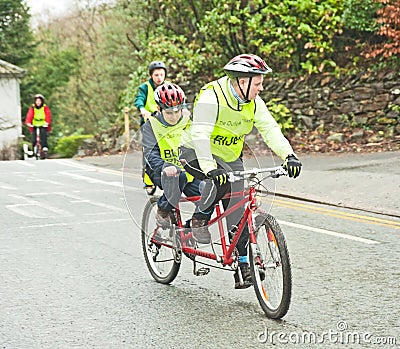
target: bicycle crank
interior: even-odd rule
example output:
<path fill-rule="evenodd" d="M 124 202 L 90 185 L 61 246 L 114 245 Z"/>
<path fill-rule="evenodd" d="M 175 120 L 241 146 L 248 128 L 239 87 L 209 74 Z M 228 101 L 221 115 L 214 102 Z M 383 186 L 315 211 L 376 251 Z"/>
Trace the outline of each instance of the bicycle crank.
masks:
<path fill-rule="evenodd" d="M 171 250 L 173 251 L 174 261 L 177 263 L 181 263 L 182 257 L 182 251 L 179 247 L 175 247 Z"/>
<path fill-rule="evenodd" d="M 193 274 L 196 276 L 204 276 L 210 273 L 210 268 L 206 267 L 202 267 L 198 269 L 196 269 L 196 262 L 193 258 Z"/>

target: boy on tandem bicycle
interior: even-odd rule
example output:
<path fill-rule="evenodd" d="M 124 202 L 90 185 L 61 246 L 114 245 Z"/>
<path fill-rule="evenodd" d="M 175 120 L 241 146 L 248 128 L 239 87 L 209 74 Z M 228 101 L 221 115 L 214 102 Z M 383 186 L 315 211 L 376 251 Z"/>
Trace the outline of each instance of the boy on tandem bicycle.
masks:
<path fill-rule="evenodd" d="M 178 149 L 183 129 L 187 127 L 189 122 L 189 112 L 186 108 L 184 92 L 179 86 L 171 83 L 165 83 L 155 89 L 154 96 L 158 109 L 149 116 L 142 127 L 143 140 L 142 141 L 146 172 L 149 176 L 152 182 L 164 191 L 163 195 L 157 199 L 157 224 L 164 229 L 168 229 L 171 223 L 171 217 L 173 212 L 181 197 L 182 192 L 187 196 L 195 196 L 200 195 L 200 186 L 202 182 L 187 173 L 181 171 L 183 168 L 178 159 Z"/>

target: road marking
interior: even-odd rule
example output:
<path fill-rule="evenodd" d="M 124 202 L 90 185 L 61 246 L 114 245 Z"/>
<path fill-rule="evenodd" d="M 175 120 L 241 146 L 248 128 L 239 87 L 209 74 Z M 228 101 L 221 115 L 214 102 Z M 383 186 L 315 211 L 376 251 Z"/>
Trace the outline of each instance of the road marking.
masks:
<path fill-rule="evenodd" d="M 328 235 L 347 239 L 367 244 L 377 244 L 381 243 L 381 242 L 364 238 L 337 232 L 324 229 L 317 228 L 300 224 L 285 221 L 279 220 L 277 221 L 280 225 L 292 227 L 309 231 Z"/>
<path fill-rule="evenodd" d="M 130 186 L 124 182 L 123 181 L 119 182 L 111 181 L 110 182 L 94 178 L 71 172 L 63 171 L 58 172 L 62 175 L 73 177 L 77 179 L 83 180 L 93 184 L 101 184 L 121 188 L 125 191 L 143 192 L 143 190 L 142 186 L 140 187 L 136 187 Z M 92 169 L 89 171 L 94 172 L 99 172 L 103 173 L 116 175 L 117 173 L 120 177 L 122 173 L 120 172 L 115 171 L 109 172 L 109 170 L 105 171 L 93 171 Z M 141 179 L 141 177 L 140 176 L 130 175 L 126 175 L 126 177 Z M 86 171 L 88 171 L 87 168 Z"/>
<path fill-rule="evenodd" d="M 17 163 L 22 164 L 29 167 L 35 167 L 35 165 L 30 163 L 29 161 L 23 160 L 17 160 Z"/>
<path fill-rule="evenodd" d="M 127 209 L 108 204 L 87 199 L 77 195 L 71 194 L 65 192 L 61 192 L 55 191 L 56 192 L 36 193 L 29 193 L 26 195 L 33 197 L 40 197 L 49 196 L 53 197 L 56 195 L 60 196 L 64 198 L 70 199 L 69 202 L 73 204 L 85 203 L 88 204 L 107 209 L 109 213 L 110 210 L 125 213 L 127 212 Z"/>
<path fill-rule="evenodd" d="M 72 221 L 69 223 L 62 223 L 64 222 L 57 223 L 37 224 L 28 225 L 13 227 L 8 227 L 8 229 L 16 229 L 37 228 L 44 228 L 48 227 L 65 226 L 78 225 L 91 224 L 110 223 L 127 221 L 131 221 L 131 218 L 123 218 L 119 219 L 110 219 L 100 220 L 86 221 L 80 222 Z"/>
<path fill-rule="evenodd" d="M 66 211 L 44 204 L 21 195 L 9 194 L 9 196 L 13 197 L 20 201 L 22 200 L 26 203 L 22 203 L 10 205 L 6 205 L 6 208 L 18 214 L 32 218 L 46 218 L 49 216 L 48 211 L 54 212 L 58 215 L 63 216 L 72 216 L 72 214 Z M 41 212 L 44 215 L 40 215 Z M 36 208 L 31 209 L 35 206 Z"/>
<path fill-rule="evenodd" d="M 92 165 L 89 165 L 77 163 L 72 161 L 64 160 L 57 160 L 65 165 L 87 171 L 94 172 L 99 172 L 107 174 L 115 175 L 121 177 L 128 177 L 141 179 L 141 174 L 137 174 L 132 172 L 128 172 L 120 170 L 113 170 L 107 169 L 100 167 L 96 167 Z"/>
<path fill-rule="evenodd" d="M 100 184 L 104 185 L 113 186 L 121 188 L 123 187 L 123 183 L 121 182 L 110 182 L 81 175 L 74 173 L 62 171 L 61 172 L 58 172 L 63 175 L 68 176 L 85 181 L 89 183 L 96 184 Z"/>
<path fill-rule="evenodd" d="M 106 169 L 101 167 L 96 167 L 92 165 L 89 165 L 77 163 L 72 161 L 64 160 L 59 160 L 62 164 L 67 166 L 84 170 L 88 171 L 105 173 L 114 175 L 121 176 L 123 172 L 115 170 Z"/>
<path fill-rule="evenodd" d="M 0 189 L 13 190 L 17 190 L 18 188 L 14 186 L 7 183 L 1 182 L 0 183 Z"/>
<path fill-rule="evenodd" d="M 107 204 L 100 202 L 93 201 L 89 199 L 85 199 L 76 195 L 69 194 L 64 192 L 56 192 L 55 194 L 67 197 L 74 200 L 69 201 L 72 203 L 86 203 L 111 210 L 125 213 L 127 212 L 127 208 L 122 208 Z"/>
<path fill-rule="evenodd" d="M 269 201 L 274 205 L 293 209 L 325 215 L 342 219 L 360 222 L 392 228 L 400 231 L 400 222 L 395 220 L 391 220 L 368 216 L 345 212 L 315 206 L 302 203 L 297 203 L 280 199 L 275 198 L 273 199 L 264 198 L 264 200 Z"/>
<path fill-rule="evenodd" d="M 43 182 L 47 184 L 53 184 L 57 186 L 61 186 L 64 184 L 62 183 L 57 181 L 51 180 L 47 178 L 41 179 L 42 178 L 37 178 L 33 179 L 29 178 L 28 177 L 27 182 Z"/>

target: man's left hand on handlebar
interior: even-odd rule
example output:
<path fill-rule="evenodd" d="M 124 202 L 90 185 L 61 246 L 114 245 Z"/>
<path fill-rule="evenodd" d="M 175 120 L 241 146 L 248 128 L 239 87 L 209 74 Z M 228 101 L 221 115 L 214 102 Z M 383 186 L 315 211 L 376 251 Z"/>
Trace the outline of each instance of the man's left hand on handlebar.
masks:
<path fill-rule="evenodd" d="M 215 169 L 213 170 L 212 170 L 207 173 L 207 177 L 212 179 L 216 185 L 222 186 L 222 185 L 226 184 L 228 180 L 228 176 L 227 172 L 223 169 Z"/>
<path fill-rule="evenodd" d="M 300 174 L 302 165 L 298 158 L 295 155 L 291 154 L 287 156 L 283 165 L 288 172 L 289 177 L 297 178 Z"/>

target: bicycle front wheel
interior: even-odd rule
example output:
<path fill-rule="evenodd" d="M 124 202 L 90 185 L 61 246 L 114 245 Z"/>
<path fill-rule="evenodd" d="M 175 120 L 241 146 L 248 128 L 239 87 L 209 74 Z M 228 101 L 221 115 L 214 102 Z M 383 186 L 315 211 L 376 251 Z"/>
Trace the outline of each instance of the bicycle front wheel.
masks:
<path fill-rule="evenodd" d="M 250 263 L 253 283 L 257 298 L 263 310 L 269 318 L 278 319 L 286 315 L 289 308 L 291 297 L 292 279 L 290 261 L 285 239 L 280 227 L 274 217 L 270 215 L 256 216 L 256 234 L 257 244 L 251 244 L 250 253 Z"/>
<path fill-rule="evenodd" d="M 40 154 L 41 150 L 39 146 L 37 145 L 36 144 L 33 150 L 34 154 L 34 155 L 37 161 L 38 160 L 40 159 Z"/>
<path fill-rule="evenodd" d="M 181 256 L 176 256 L 177 252 L 173 243 L 174 232 L 172 227 L 168 229 L 163 229 L 157 225 L 156 221 L 157 205 L 157 201 L 158 197 L 151 197 L 145 206 L 142 221 L 141 237 L 142 241 L 142 246 L 146 264 L 153 278 L 159 283 L 168 284 L 172 282 L 177 276 L 180 266 L 180 262 Z"/>

